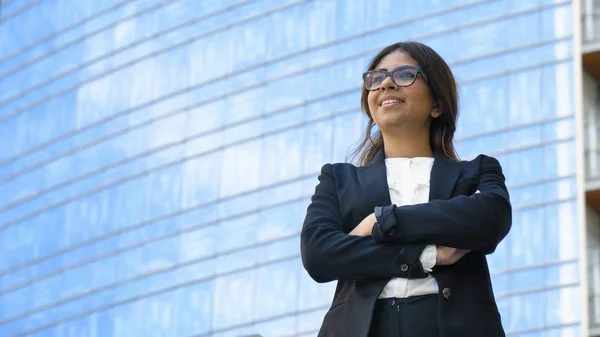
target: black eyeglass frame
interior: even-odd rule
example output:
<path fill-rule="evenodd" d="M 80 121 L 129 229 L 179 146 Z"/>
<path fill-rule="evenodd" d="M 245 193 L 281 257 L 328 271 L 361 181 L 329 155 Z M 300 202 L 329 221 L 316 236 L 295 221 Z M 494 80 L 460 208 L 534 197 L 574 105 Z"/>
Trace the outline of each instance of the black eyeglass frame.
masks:
<path fill-rule="evenodd" d="M 425 81 L 428 82 L 428 79 L 426 75 L 419 66 L 406 65 L 394 69 L 390 71 L 385 70 L 381 69 L 377 69 L 365 72 L 362 76 L 363 80 L 363 85 L 367 91 L 372 91 L 379 90 L 381 86 L 380 86 L 375 89 L 368 89 L 365 84 L 366 82 L 366 78 L 369 74 L 376 73 L 384 73 L 386 76 L 382 82 L 385 81 L 385 78 L 390 77 L 392 81 L 396 86 L 401 87 L 407 87 L 413 85 L 417 78 L 419 73 L 420 73 Z M 416 74 L 411 83 L 407 85 L 400 85 L 395 82 L 393 74 L 398 71 L 405 70 L 408 69 L 416 70 Z"/>

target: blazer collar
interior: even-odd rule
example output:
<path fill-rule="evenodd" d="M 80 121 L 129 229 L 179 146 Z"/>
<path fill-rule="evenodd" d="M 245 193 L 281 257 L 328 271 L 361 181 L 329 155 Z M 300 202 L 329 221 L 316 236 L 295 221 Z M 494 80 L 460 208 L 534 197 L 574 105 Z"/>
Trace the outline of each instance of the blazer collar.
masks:
<path fill-rule="evenodd" d="M 376 206 L 385 206 L 391 204 L 387 179 L 384 150 L 380 149 L 374 157 L 364 169 L 364 174 L 359 176 L 359 180 L 365 193 L 366 199 L 369 209 L 373 209 Z M 448 158 L 441 152 L 434 152 L 434 163 L 431 171 L 429 200 L 443 199 L 444 200 L 450 199 L 452 192 L 461 172 L 460 167 L 456 161 Z"/>
<path fill-rule="evenodd" d="M 461 173 L 461 169 L 457 161 L 446 157 L 442 152 L 437 152 L 433 155 L 435 157 L 430 180 L 430 186 L 429 201 L 438 199 L 445 200 L 450 199 L 455 185 Z"/>

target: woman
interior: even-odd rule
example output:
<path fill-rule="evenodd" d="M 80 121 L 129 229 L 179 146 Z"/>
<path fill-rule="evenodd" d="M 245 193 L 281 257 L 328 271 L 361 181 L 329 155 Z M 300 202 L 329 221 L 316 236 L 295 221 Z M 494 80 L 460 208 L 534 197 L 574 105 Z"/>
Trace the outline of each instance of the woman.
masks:
<path fill-rule="evenodd" d="M 458 110 L 456 82 L 448 65 L 434 50 L 423 44 L 411 42 L 391 45 L 375 56 L 363 77 L 362 108 L 369 120 L 364 139 L 357 150 L 360 166 L 343 163 L 323 166 L 315 192 L 308 208 L 301 235 L 301 250 L 304 267 L 316 282 L 338 281 L 332 305 L 325 317 L 318 336 L 363 337 L 367 336 L 430 337 L 484 337 L 505 336 L 495 301 L 485 256 L 492 253 L 511 228 L 511 207 L 501 167 L 496 159 L 481 155 L 471 161 L 458 161 L 453 144 Z M 375 124 L 378 130 L 370 134 Z"/>

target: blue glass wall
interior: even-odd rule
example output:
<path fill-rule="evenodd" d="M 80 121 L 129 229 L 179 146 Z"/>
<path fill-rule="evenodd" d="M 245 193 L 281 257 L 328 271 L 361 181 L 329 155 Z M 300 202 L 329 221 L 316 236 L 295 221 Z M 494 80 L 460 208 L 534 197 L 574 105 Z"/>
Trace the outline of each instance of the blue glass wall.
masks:
<path fill-rule="evenodd" d="M 510 336 L 580 336 L 581 306 L 579 271 L 574 125 L 572 1 L 536 0 L 442 0 L 412 1 L 380 0 L 93 0 L 4 0 L 0 18 L 0 278 L 0 336 L 238 336 L 255 333 L 271 336 L 314 336 L 329 305 L 335 284 L 315 284 L 302 269 L 299 254 L 299 230 L 322 163 L 342 161 L 359 139 L 366 121 L 359 111 L 361 75 L 371 57 L 384 46 L 402 40 L 417 40 L 432 46 L 449 62 L 461 84 L 461 113 L 457 138 L 460 157 L 467 160 L 482 152 L 498 157 L 504 167 L 515 210 L 513 231 L 488 260 L 505 328 Z"/>

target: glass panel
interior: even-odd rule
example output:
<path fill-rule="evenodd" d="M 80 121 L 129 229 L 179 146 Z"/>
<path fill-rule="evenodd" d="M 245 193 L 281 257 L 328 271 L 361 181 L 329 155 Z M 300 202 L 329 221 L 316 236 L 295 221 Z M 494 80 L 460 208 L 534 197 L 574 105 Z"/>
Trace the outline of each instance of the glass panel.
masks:
<path fill-rule="evenodd" d="M 471 27 L 460 31 L 458 39 L 458 45 L 462 46 L 458 53 L 460 58 L 474 58 L 501 50 L 507 49 L 509 39 L 506 32 L 511 30 L 506 27 L 506 21 L 501 21 L 499 22 L 493 22 Z"/>
<path fill-rule="evenodd" d="M 543 178 L 550 179 L 558 177 L 563 177 L 577 173 L 576 172 L 576 154 L 574 141 L 570 141 L 550 145 L 542 149 L 544 162 L 544 167 L 542 171 L 543 175 Z"/>
<path fill-rule="evenodd" d="M 264 263 L 276 261 L 288 258 L 296 257 L 300 256 L 300 240 L 299 235 L 288 239 L 277 241 L 261 246 L 257 248 L 257 263 Z"/>
<path fill-rule="evenodd" d="M 295 336 L 297 325 L 298 317 L 294 316 L 286 317 L 274 320 L 270 320 L 265 322 L 256 324 L 253 328 L 253 331 L 262 335 L 263 336 L 271 335 L 276 336 Z"/>
<path fill-rule="evenodd" d="M 214 281 L 208 281 L 180 288 L 176 291 L 176 295 L 178 314 L 175 318 L 174 323 L 177 327 L 180 336 L 189 336 L 199 334 L 204 334 L 212 330 L 213 324 L 213 317 L 215 313 L 213 310 L 214 302 L 218 302 L 219 292 L 213 293 Z M 229 304 L 235 302 L 230 302 L 222 304 Z"/>
<path fill-rule="evenodd" d="M 318 0 L 311 3 L 313 4 L 310 12 L 310 24 L 307 25 L 309 30 L 308 34 L 309 38 L 308 39 L 310 47 L 327 43 L 335 38 L 336 10 L 336 0 Z"/>
<path fill-rule="evenodd" d="M 221 172 L 220 197 L 226 197 L 252 189 L 257 188 L 260 182 L 260 174 L 268 170 L 261 169 L 261 150 L 262 140 L 257 140 L 227 148 L 223 152 L 223 160 Z"/>
<path fill-rule="evenodd" d="M 335 292 L 336 282 L 331 282 L 323 284 L 315 282 L 304 269 L 300 273 L 300 286 L 298 302 L 298 306 L 299 310 L 306 310 L 320 308 L 325 308 L 331 304 Z M 324 315 L 320 319 L 321 322 Z M 318 327 L 312 327 L 317 329 Z"/>
<path fill-rule="evenodd" d="M 461 114 L 458 124 L 458 129 L 463 129 L 459 135 L 464 136 L 477 132 L 477 133 L 501 129 L 507 126 L 507 104 L 508 98 L 506 77 L 497 77 L 466 84 L 461 88 L 461 96 L 463 97 L 461 105 Z"/>
<path fill-rule="evenodd" d="M 535 209 L 522 210 L 514 213 L 513 218 L 513 224 L 510 235 L 511 245 L 511 253 L 510 268 L 517 268 L 544 263 L 544 249 L 546 246 L 544 235 L 538 235 L 544 230 L 543 213 L 543 209 L 537 208 Z"/>
<path fill-rule="evenodd" d="M 252 322 L 255 318 L 256 313 L 254 308 L 256 300 L 254 291 L 256 284 L 256 274 L 255 269 L 217 278 L 214 282 L 213 323 L 213 329 L 218 330 L 233 326 Z M 236 310 L 231 310 L 233 304 Z"/>
<path fill-rule="evenodd" d="M 216 226 L 213 225 L 193 231 L 182 233 L 179 238 L 180 246 L 180 250 L 179 254 L 181 263 L 183 262 L 211 256 L 216 252 Z"/>
<path fill-rule="evenodd" d="M 576 202 L 565 202 L 547 206 L 545 210 L 545 238 L 546 242 L 545 253 L 546 262 L 566 261 L 571 259 L 575 259 L 579 255 L 578 250 L 578 223 Z"/>
<path fill-rule="evenodd" d="M 302 169 L 302 156 L 304 136 L 304 128 L 298 128 L 265 137 L 262 141 L 263 148 L 262 150 L 263 156 L 261 172 L 261 185 L 266 186 L 272 185 L 280 182 L 298 177 Z"/>
<path fill-rule="evenodd" d="M 556 39 L 570 37 L 573 33 L 573 29 L 574 25 L 573 22 L 572 5 L 568 4 L 569 5 L 549 9 L 541 12 L 542 20 L 542 35 L 544 39 Z"/>
<path fill-rule="evenodd" d="M 511 18 L 506 21 L 506 27 L 510 27 L 508 42 L 507 48 L 515 48 L 522 46 L 535 44 L 541 40 L 541 19 L 540 12 L 536 11 L 535 12 L 523 15 L 519 15 Z"/>
<path fill-rule="evenodd" d="M 366 4 L 364 0 L 337 0 L 336 13 L 337 20 L 336 33 L 337 38 L 345 37 L 350 35 L 354 35 L 364 30 L 369 26 L 365 26 L 365 12 Z"/>
<path fill-rule="evenodd" d="M 257 237 L 258 242 L 264 242 L 299 234 L 306 211 L 305 202 L 300 202 L 290 203 L 274 208 L 268 209 L 261 211 Z"/>
<path fill-rule="evenodd" d="M 217 275 L 220 275 L 236 271 L 245 270 L 249 269 L 255 266 L 257 257 L 257 249 L 253 248 L 247 248 L 249 249 L 237 250 L 228 254 L 218 256 L 215 260 L 216 270 Z"/>
<path fill-rule="evenodd" d="M 223 235 L 217 249 L 219 253 L 235 251 L 241 247 L 247 247 L 255 244 L 257 235 L 257 229 L 259 225 L 259 215 L 255 213 L 249 215 L 236 218 L 222 222 L 218 225 L 218 232 L 223 233 L 231 233 L 231 235 Z"/>
<path fill-rule="evenodd" d="M 334 120 L 334 149 L 332 161 L 335 162 L 346 162 L 346 159 L 352 152 L 359 143 L 367 124 L 367 118 L 362 114 L 357 111 L 341 115 L 337 115 Z"/>
<path fill-rule="evenodd" d="M 538 68 L 530 71 L 513 74 L 509 76 L 509 93 L 510 97 L 509 104 L 509 124 L 511 126 L 529 123 L 536 121 L 540 119 L 541 91 L 540 87 L 541 83 L 541 73 Z"/>
<path fill-rule="evenodd" d="M 544 114 L 543 118 L 552 118 L 562 116 L 568 116 L 574 113 L 574 105 L 572 78 L 572 63 L 568 62 L 544 67 L 542 71 L 542 82 L 544 85 L 542 88 L 542 96 L 543 98 L 541 110 Z"/>
<path fill-rule="evenodd" d="M 334 119 L 327 119 L 315 123 L 307 124 L 305 134 L 306 136 L 303 159 L 304 165 L 303 174 L 311 174 L 318 173 L 321 168 L 326 162 L 332 158 L 332 152 Z"/>
<path fill-rule="evenodd" d="M 523 295 L 515 296 L 510 299 L 510 318 L 507 323 L 506 327 L 508 331 L 519 330 L 525 330 L 539 328 L 546 324 L 547 324 L 544 319 L 544 309 L 548 309 L 548 307 L 544 305 L 544 299 L 541 293 L 532 293 Z"/>
<path fill-rule="evenodd" d="M 272 317 L 286 314 L 297 310 L 297 293 L 299 277 L 299 273 L 301 269 L 301 264 L 299 259 L 295 259 L 275 264 L 270 264 L 256 269 L 256 298 L 261 300 L 255 302 L 254 310 L 255 310 L 255 320 L 263 320 Z"/>
<path fill-rule="evenodd" d="M 549 325 L 566 324 L 578 322 L 581 318 L 581 295 L 580 297 L 581 290 L 577 287 L 567 287 L 549 291 L 544 293 L 544 300 L 547 305 L 545 305 L 545 324 Z M 539 312 L 543 312 L 542 310 L 538 310 Z"/>

